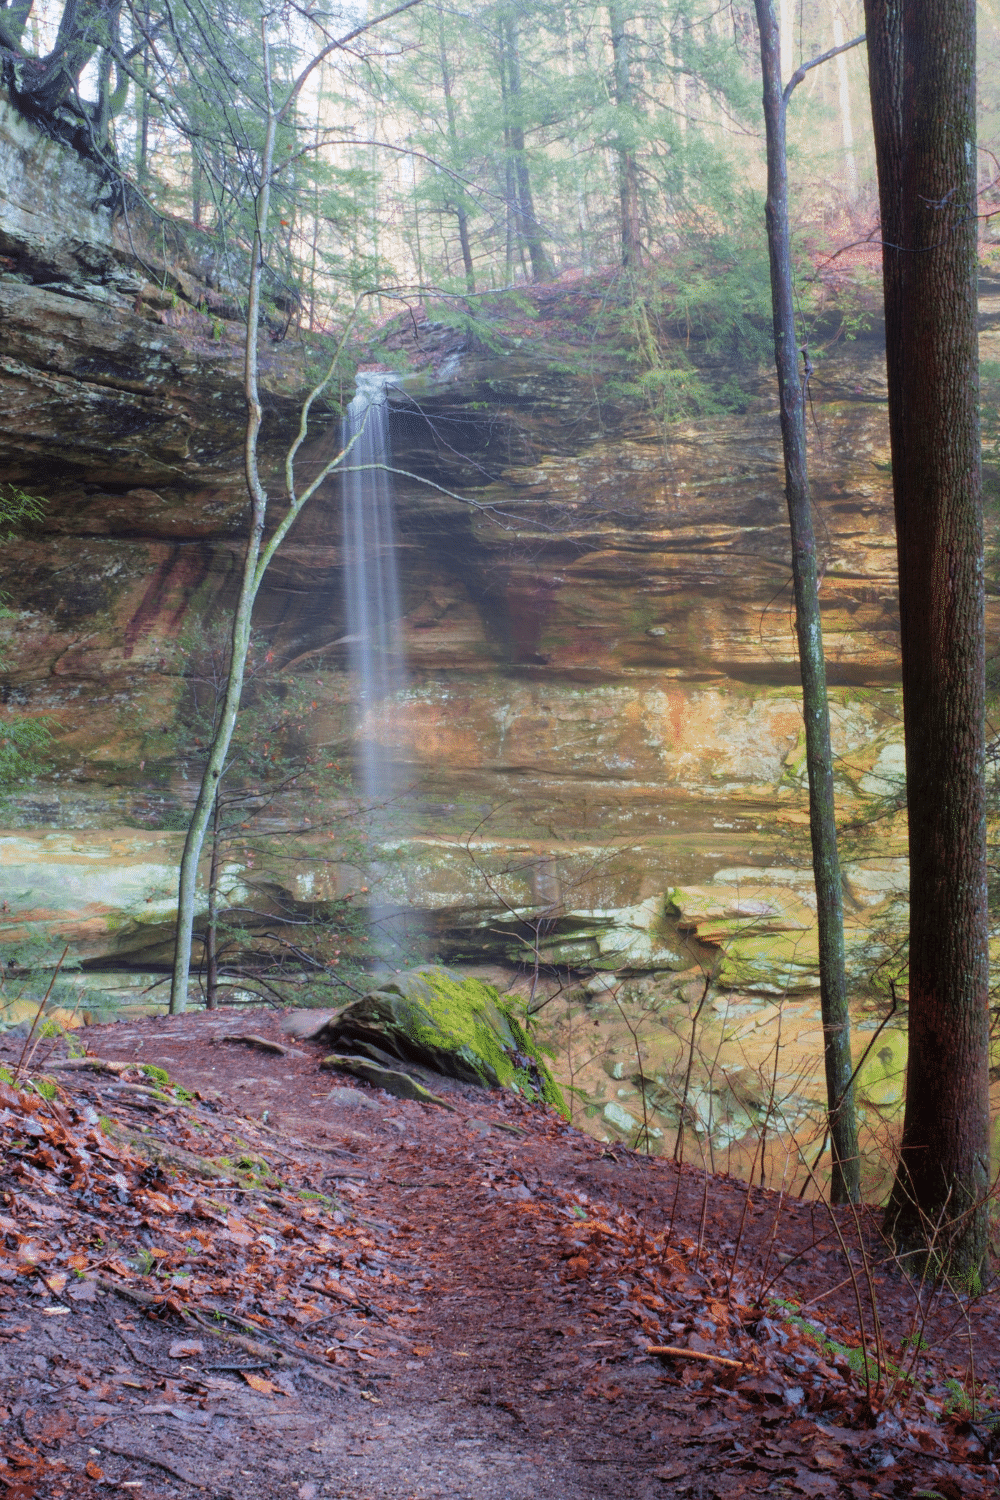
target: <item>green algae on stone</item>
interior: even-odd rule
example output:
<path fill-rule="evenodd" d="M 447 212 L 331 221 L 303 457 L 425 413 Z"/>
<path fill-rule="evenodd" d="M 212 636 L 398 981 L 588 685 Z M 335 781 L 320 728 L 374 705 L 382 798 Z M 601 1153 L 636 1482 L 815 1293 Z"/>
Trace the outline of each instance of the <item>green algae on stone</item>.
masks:
<path fill-rule="evenodd" d="M 533 1092 L 565 1114 L 566 1108 L 561 1092 L 536 1045 L 515 1013 L 515 1003 L 481 980 L 454 976 L 438 966 L 386 977 L 379 986 L 329 1020 L 316 1035 L 338 1048 L 364 1053 L 384 1064 L 386 1054 L 403 1062 L 423 1066 L 466 1083 L 489 1087 L 511 1087 L 530 1096 Z"/>

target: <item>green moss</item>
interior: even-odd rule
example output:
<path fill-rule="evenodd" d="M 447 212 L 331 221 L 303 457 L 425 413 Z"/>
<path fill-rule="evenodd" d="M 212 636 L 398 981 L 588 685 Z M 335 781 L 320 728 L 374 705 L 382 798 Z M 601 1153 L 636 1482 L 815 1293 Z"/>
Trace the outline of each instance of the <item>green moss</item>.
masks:
<path fill-rule="evenodd" d="M 340 1014 L 329 1038 L 334 1042 L 348 1042 L 361 1049 L 372 1043 L 456 1077 L 485 1086 L 513 1087 L 544 1100 L 566 1115 L 564 1099 L 537 1046 L 516 1013 L 517 1002 L 483 981 L 455 976 L 436 966 L 396 976 Z"/>
<path fill-rule="evenodd" d="M 529 1096 L 537 1092 L 564 1114 L 568 1113 L 560 1090 L 526 1029 L 514 1013 L 514 1003 L 484 981 L 468 978 L 455 978 L 440 969 L 419 971 L 431 996 L 428 1008 L 433 1023 L 430 1027 L 414 1013 L 413 1020 L 415 1038 L 440 1046 L 442 1033 L 452 1041 L 454 1048 L 487 1083 L 496 1082 L 506 1087 L 516 1084 L 519 1090 Z M 531 1070 L 515 1065 L 512 1053 L 519 1053 L 529 1058 L 533 1066 Z"/>

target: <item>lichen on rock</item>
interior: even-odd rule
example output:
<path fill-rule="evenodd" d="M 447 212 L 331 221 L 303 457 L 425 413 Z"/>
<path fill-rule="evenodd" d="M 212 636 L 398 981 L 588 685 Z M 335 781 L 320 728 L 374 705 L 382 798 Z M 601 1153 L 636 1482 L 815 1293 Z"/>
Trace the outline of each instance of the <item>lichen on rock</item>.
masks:
<path fill-rule="evenodd" d="M 386 977 L 380 985 L 324 1023 L 315 1036 L 340 1050 L 360 1053 L 384 1064 L 387 1056 L 467 1083 L 487 1087 L 513 1087 L 530 1097 L 539 1097 L 567 1114 L 562 1094 L 534 1041 L 516 1013 L 516 1002 L 483 981 L 454 975 L 439 967 L 432 966 Z"/>

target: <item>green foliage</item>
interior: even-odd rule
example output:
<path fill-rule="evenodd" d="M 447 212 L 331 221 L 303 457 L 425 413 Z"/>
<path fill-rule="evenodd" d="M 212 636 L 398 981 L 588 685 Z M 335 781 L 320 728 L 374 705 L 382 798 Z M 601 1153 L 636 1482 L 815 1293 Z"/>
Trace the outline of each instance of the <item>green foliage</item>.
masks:
<path fill-rule="evenodd" d="M 29 494 L 17 486 L 9 483 L 0 483 L 0 542 L 8 542 L 26 525 L 43 520 L 47 502 L 41 497 Z"/>
<path fill-rule="evenodd" d="M 0 810 L 7 806 L 12 795 L 28 786 L 48 768 L 45 757 L 53 738 L 49 721 L 42 718 L 32 718 L 16 713 L 9 704 L 5 704 L 0 710 Z M 10 483 L 0 483 L 0 543 L 9 542 L 25 525 L 38 522 L 43 518 L 47 502 L 43 498 L 30 494 Z M 13 618 L 4 598 L 0 595 L 0 618 Z M 0 644 L 0 670 L 6 669 L 9 664 L 5 651 Z"/>
<path fill-rule="evenodd" d="M 45 757 L 54 737 L 47 720 L 18 718 L 5 706 L 0 711 L 0 808 L 8 804 L 14 794 L 25 789 L 50 767 Z"/>
<path fill-rule="evenodd" d="M 952 1376 L 944 1381 L 948 1395 L 945 1409 L 951 1415 L 963 1420 L 975 1419 L 984 1422 L 994 1433 L 1000 1425 L 1000 1412 L 984 1410 L 984 1406 L 996 1408 L 1000 1403 L 1000 1392 L 991 1385 L 984 1385 L 971 1394 L 967 1387 Z"/>
<path fill-rule="evenodd" d="M 147 1276 L 156 1274 L 158 1258 L 150 1249 L 140 1249 L 136 1254 L 132 1263 L 135 1269 L 140 1275 Z"/>

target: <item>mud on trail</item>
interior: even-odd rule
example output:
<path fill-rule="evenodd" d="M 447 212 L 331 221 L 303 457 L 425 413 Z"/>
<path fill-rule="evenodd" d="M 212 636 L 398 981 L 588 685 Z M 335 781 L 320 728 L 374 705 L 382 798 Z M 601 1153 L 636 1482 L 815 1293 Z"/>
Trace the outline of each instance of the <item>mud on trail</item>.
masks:
<path fill-rule="evenodd" d="M 320 1070 L 321 1046 L 290 1040 L 271 1011 L 135 1021 L 85 1031 L 89 1059 L 67 1059 L 62 1040 L 29 1068 L 43 1093 L 0 1082 L 0 1405 L 0 1496 L 7 1500 L 105 1496 L 424 1500 L 791 1496 L 988 1496 L 1000 1487 L 989 1414 L 962 1397 L 972 1351 L 978 1391 L 1000 1380 L 1000 1323 L 990 1296 L 966 1308 L 940 1297 L 915 1330 L 912 1292 L 883 1266 L 875 1228 L 741 1183 L 606 1147 L 513 1094 L 439 1083 L 449 1109 L 397 1099 Z M 895 1355 L 895 1373 L 876 1386 L 877 1351 Z M 856 1286 L 872 1352 L 865 1381 Z M 24 1042 L 7 1039 L 0 1060 L 12 1070 Z M 883 1332 L 873 1333 L 873 1293 Z"/>

